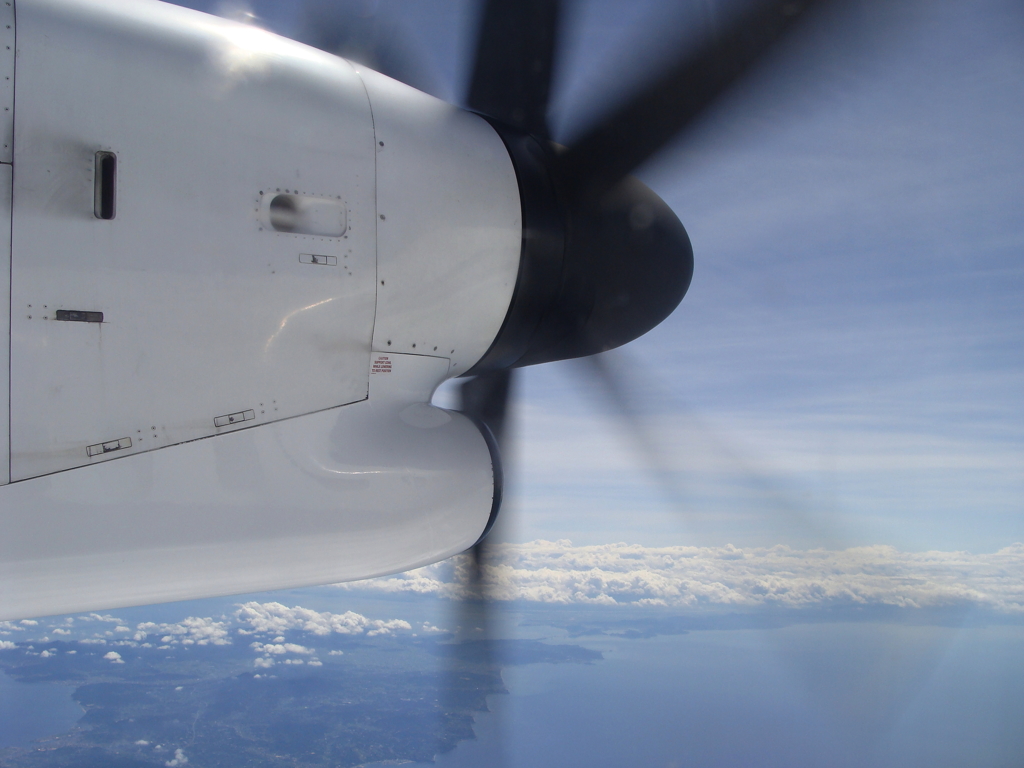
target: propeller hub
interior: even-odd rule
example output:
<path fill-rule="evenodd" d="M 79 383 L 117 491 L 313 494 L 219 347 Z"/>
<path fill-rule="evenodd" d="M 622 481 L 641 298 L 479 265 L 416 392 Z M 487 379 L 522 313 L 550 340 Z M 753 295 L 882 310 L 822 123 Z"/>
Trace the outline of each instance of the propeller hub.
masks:
<path fill-rule="evenodd" d="M 503 324 L 492 346 L 470 373 L 535 364 L 590 355 L 618 347 L 646 333 L 671 314 L 688 290 L 693 270 L 692 248 L 684 227 L 666 203 L 640 181 L 630 176 L 603 190 L 576 187 L 563 169 L 558 147 L 496 123 L 495 127 L 507 146 L 518 177 L 523 213 L 523 238 L 519 272 L 511 304 Z"/>

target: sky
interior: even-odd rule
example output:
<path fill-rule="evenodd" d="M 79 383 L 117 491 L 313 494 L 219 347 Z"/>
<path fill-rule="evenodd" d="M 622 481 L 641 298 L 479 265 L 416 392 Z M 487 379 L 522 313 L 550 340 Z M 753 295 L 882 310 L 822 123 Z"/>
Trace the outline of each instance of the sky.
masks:
<path fill-rule="evenodd" d="M 1024 539 L 1024 447 L 1022 437 L 1024 251 L 1024 158 L 1018 150 L 1024 122 L 1024 12 L 1012 1 L 858 0 L 832 4 L 688 132 L 637 171 L 677 212 L 693 240 L 696 273 L 685 301 L 661 326 L 606 359 L 629 394 L 631 428 L 584 364 L 559 362 L 520 371 L 512 413 L 513 449 L 505 459 L 509 486 L 497 537 L 512 542 L 568 539 L 581 546 L 620 542 L 650 546 L 846 547 L 887 545 L 909 553 L 933 550 L 993 553 Z M 566 142 L 657 68 L 665 56 L 708 33 L 728 12 L 729 2 L 566 2 L 550 114 L 555 140 Z M 453 103 L 461 103 L 472 58 L 476 3 L 433 0 L 353 0 L 342 5 L 416 84 Z M 264 24 L 297 38 L 307 34 L 297 3 L 215 3 L 197 0 L 190 5 L 231 16 L 250 11 Z M 446 387 L 434 402 L 453 405 L 453 388 Z"/>

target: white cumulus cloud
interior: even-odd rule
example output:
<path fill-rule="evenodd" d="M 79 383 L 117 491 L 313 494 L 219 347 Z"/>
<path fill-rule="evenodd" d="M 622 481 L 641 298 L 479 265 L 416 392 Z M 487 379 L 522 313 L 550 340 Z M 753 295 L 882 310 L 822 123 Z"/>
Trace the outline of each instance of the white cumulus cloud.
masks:
<path fill-rule="evenodd" d="M 165 762 L 165 766 L 171 768 L 175 768 L 178 766 L 184 765 L 188 763 L 188 759 L 185 755 L 182 749 L 178 748 L 175 751 L 173 759 Z"/>
<path fill-rule="evenodd" d="M 298 654 L 304 654 L 308 655 L 313 653 L 313 650 L 298 644 L 290 643 L 264 644 L 254 642 L 250 646 L 258 653 L 281 655 L 289 653 Z"/>
<path fill-rule="evenodd" d="M 483 568 L 484 584 L 493 599 L 566 604 L 754 607 L 768 605 L 794 608 L 843 604 L 930 607 L 971 604 L 1010 614 L 1024 612 L 1024 544 L 1015 544 L 990 554 L 936 551 L 912 553 L 885 546 L 858 547 L 845 550 L 798 550 L 783 546 L 763 548 L 709 547 L 646 547 L 624 543 L 574 547 L 570 541 L 539 541 L 522 544 L 503 544 L 493 547 L 494 556 Z M 440 563 L 403 574 L 340 586 L 384 591 L 426 593 L 455 598 L 465 596 L 469 559 L 462 555 L 450 564 Z"/>
<path fill-rule="evenodd" d="M 160 635 L 163 643 L 180 643 L 184 645 L 228 645 L 232 643 L 228 628 L 228 621 L 217 621 L 211 618 L 189 617 L 180 622 L 169 624 L 159 624 L 151 622 L 144 622 L 137 625 L 134 638 L 137 642 L 143 640 L 150 634 Z M 126 627 L 124 631 L 130 631 Z"/>
<path fill-rule="evenodd" d="M 96 613 L 91 613 L 87 615 L 80 615 L 68 620 L 69 623 L 77 619 L 78 621 L 91 622 L 95 621 L 119 624 L 123 623 L 122 619 L 109 615 L 103 615 Z"/>
<path fill-rule="evenodd" d="M 5 640 L 0 640 L 0 650 L 11 650 L 16 648 L 16 644 L 13 642 Z"/>
<path fill-rule="evenodd" d="M 123 664 L 124 662 L 118 652 L 110 651 L 103 656 L 104 659 L 110 661 L 115 664 Z"/>
<path fill-rule="evenodd" d="M 370 636 L 390 634 L 400 630 L 410 630 L 411 626 L 407 621 L 396 619 L 386 620 L 370 619 L 360 614 L 349 611 L 343 614 L 315 611 L 298 606 L 290 608 L 277 602 L 262 603 L 250 602 L 240 606 L 235 615 L 239 622 L 248 626 L 248 633 L 264 633 L 278 635 L 291 629 L 323 636 L 334 633 L 348 635 L 366 634 Z"/>

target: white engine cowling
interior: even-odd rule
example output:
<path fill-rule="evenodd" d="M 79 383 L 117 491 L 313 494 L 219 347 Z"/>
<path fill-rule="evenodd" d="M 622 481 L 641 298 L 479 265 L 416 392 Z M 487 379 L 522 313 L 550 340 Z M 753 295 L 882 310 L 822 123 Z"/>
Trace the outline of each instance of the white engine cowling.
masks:
<path fill-rule="evenodd" d="M 498 472 L 485 438 L 467 418 L 428 404 L 439 382 L 468 370 L 487 351 L 506 316 L 519 268 L 522 226 L 517 178 L 505 146 L 487 122 L 380 75 L 262 31 L 149 0 L 18 0 L 16 12 L 17 56 L 16 98 L 6 110 L 14 153 L 0 158 L 0 221 L 12 227 L 9 258 L 10 290 L 10 402 L 9 483 L 0 489 L 0 619 L 370 577 L 436 561 L 473 545 L 492 515 Z"/>

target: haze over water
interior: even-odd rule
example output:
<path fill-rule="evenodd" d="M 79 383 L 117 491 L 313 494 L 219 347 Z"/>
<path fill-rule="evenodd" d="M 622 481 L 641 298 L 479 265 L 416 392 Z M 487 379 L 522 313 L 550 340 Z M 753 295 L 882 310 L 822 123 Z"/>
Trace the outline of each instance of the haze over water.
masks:
<path fill-rule="evenodd" d="M 943 768 L 1019 766 L 1024 752 L 1024 696 L 1024 628 L 1015 625 L 967 628 L 858 623 L 796 625 L 779 629 L 706 631 L 641 640 L 585 640 L 582 644 L 605 651 L 605 660 L 591 665 L 531 665 L 506 669 L 502 674 L 511 695 L 488 697 L 492 713 L 477 716 L 476 738 L 437 758 L 438 768 L 496 765 L 501 751 L 509 768 L 618 768 L 631 765 L 675 767 L 696 766 L 731 768 L 738 765 L 805 767 L 924 766 Z"/>
<path fill-rule="evenodd" d="M 49 683 L 27 683 L 14 680 L 0 669 L 0 749 L 18 746 L 27 746 L 36 739 L 61 733 L 71 728 L 82 716 L 83 710 L 72 698 L 73 687 Z"/>

